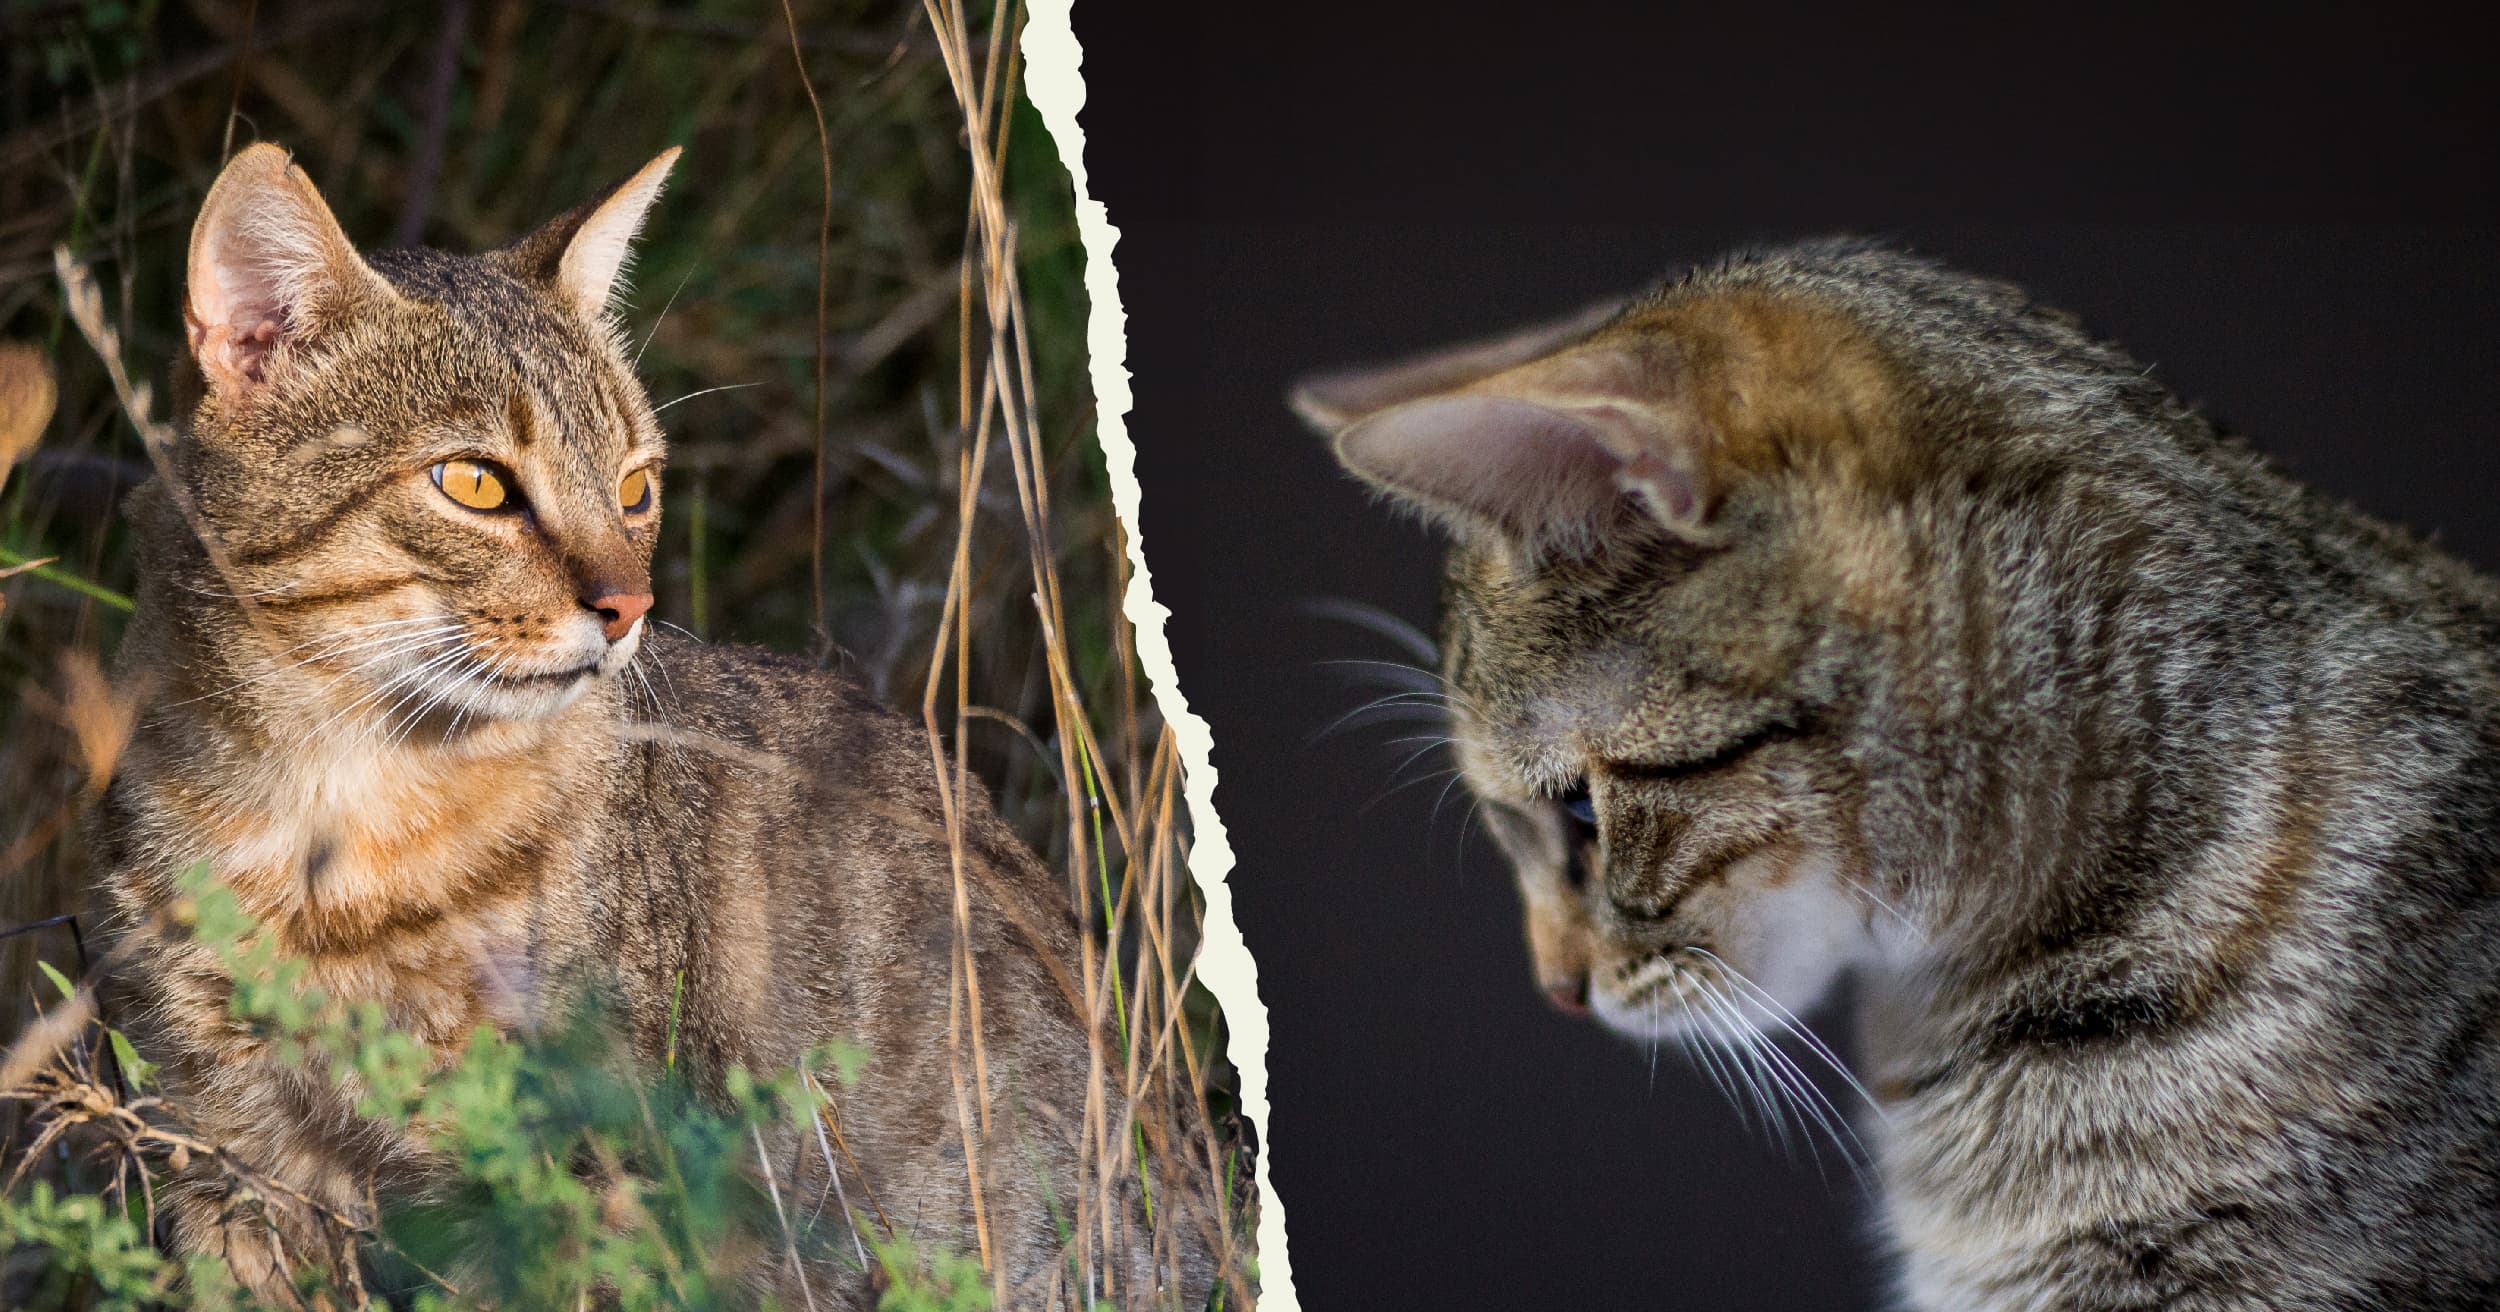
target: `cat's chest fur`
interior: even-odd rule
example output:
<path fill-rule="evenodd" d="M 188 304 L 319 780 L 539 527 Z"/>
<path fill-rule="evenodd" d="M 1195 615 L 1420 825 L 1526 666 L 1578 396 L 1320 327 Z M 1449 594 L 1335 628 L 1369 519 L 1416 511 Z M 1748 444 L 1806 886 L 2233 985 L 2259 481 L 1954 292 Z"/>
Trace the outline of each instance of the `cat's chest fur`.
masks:
<path fill-rule="evenodd" d="M 178 741 L 135 753 L 130 802 L 141 817 L 151 866 L 176 870 L 202 860 L 286 952 L 306 960 L 311 982 L 332 996 L 379 999 L 397 1024 L 431 1043 L 455 1048 L 478 1023 L 511 1029 L 535 1011 L 548 944 L 578 937 L 546 932 L 570 918 L 570 889 L 595 825 L 561 743 L 493 739 L 491 733 L 462 753 L 347 743 L 259 753 L 212 751 L 185 761 Z"/>

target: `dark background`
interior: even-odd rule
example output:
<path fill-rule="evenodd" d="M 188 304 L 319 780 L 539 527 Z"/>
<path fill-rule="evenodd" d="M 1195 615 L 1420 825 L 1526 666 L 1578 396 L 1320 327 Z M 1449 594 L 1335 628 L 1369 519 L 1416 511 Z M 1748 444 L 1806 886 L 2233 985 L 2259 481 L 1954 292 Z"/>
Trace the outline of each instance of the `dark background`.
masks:
<path fill-rule="evenodd" d="M 1871 1308 L 1883 1293 L 1864 1193 L 1749 1136 L 1696 1072 L 1548 1012 L 1531 986 L 1507 872 L 1482 838 L 1459 843 L 1462 798 L 1433 815 L 1439 780 L 1384 796 L 1408 726 L 1312 738 L 1367 693 L 1334 658 L 1396 656 L 1383 640 L 1305 609 L 1316 598 L 1359 599 L 1432 627 L 1438 546 L 1370 504 L 1281 405 L 1296 374 L 1472 336 L 1620 292 L 1735 245 L 1842 229 L 1891 237 L 2074 310 L 2300 475 L 2439 538 L 2480 565 L 2499 565 L 2500 232 L 2494 229 L 2496 95 L 2463 34 L 2387 6 L 2290 25 L 2279 15 L 2065 9 L 2048 20 L 1871 18 L 1510 5 L 1497 18 L 1450 6 L 1231 6 L 1222 14 L 1080 3 L 1091 189 L 1118 228 L 1148 553 L 1187 695 L 1214 726 L 1217 804 L 1240 862 L 1231 884 L 1271 1017 L 1272 1167 L 1305 1308 Z"/>

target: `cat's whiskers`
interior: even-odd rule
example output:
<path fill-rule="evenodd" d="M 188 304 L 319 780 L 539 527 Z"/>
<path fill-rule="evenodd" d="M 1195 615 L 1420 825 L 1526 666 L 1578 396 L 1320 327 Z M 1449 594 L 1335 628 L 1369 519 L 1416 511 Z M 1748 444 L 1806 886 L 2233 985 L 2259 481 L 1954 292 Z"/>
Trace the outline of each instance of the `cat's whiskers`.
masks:
<path fill-rule="evenodd" d="M 1394 687 L 1418 689 L 1438 689 L 1447 685 L 1447 678 L 1423 666 L 1368 658 L 1332 658 L 1315 662 L 1322 667 L 1355 667 L 1366 671 L 1369 677 Z"/>
<path fill-rule="evenodd" d="M 1411 751 L 1394 765 L 1388 773 L 1394 786 L 1379 796 L 1384 798 L 1407 787 L 1431 782 L 1456 769 L 1455 764 L 1443 770 L 1431 771 L 1412 779 L 1403 779 L 1404 775 L 1418 763 L 1446 746 L 1454 745 L 1459 741 L 1455 738 L 1441 735 L 1412 735 L 1389 741 L 1388 746 L 1400 746 L 1421 741 L 1426 745 Z"/>
<path fill-rule="evenodd" d="M 1471 794 L 1467 810 L 1463 813 L 1458 842 L 1458 858 L 1463 865 L 1467 842 L 1474 833 L 1481 830 L 1480 819 L 1485 801 L 1480 795 Z M 1439 807 L 1436 803 L 1436 816 Z"/>
<path fill-rule="evenodd" d="M 470 668 L 462 662 L 454 661 L 422 682 L 376 719 L 377 724 L 395 724 L 394 728 L 381 735 L 379 751 L 384 754 L 395 751 L 408 735 L 441 701 L 443 694 L 471 678 Z M 416 703 L 402 716 L 401 708 L 408 705 L 413 695 Z"/>
<path fill-rule="evenodd" d="M 357 626 L 337 634 L 320 635 L 282 650 L 289 653 L 321 643 L 316 649 L 296 659 L 228 685 L 168 704 L 168 709 L 220 697 L 289 673 L 315 662 L 406 641 L 414 641 L 429 635 L 402 631 L 406 626 L 429 623 L 444 625 L 445 632 L 458 628 L 457 622 L 446 622 L 437 617 L 419 617 Z"/>
<path fill-rule="evenodd" d="M 1477 708 L 1457 683 L 1439 670 L 1420 665 L 1369 658 L 1337 658 L 1317 662 L 1324 666 L 1342 666 L 1355 667 L 1375 672 L 1368 676 L 1394 687 L 1434 690 L 1472 711 Z"/>
<path fill-rule="evenodd" d="M 654 407 L 652 413 L 656 415 L 684 402 L 715 393 L 763 386 L 760 382 L 743 383 L 720 385 L 685 394 Z"/>
<path fill-rule="evenodd" d="M 1379 606 L 1342 597 L 1306 599 L 1301 608 L 1307 614 L 1346 623 L 1386 639 L 1414 656 L 1419 663 L 1437 665 L 1440 660 L 1437 642 L 1418 626 Z"/>
<path fill-rule="evenodd" d="M 1770 1116 L 1783 1154 L 1793 1165 L 1801 1142 L 1820 1176 L 1823 1166 L 1808 1119 L 1809 1115 L 1829 1134 L 1830 1127 L 1792 1084 L 1786 1068 L 1776 1060 L 1780 1054 L 1725 993 L 1705 982 L 1692 993 L 1696 1003 L 1718 1020 L 1718 1030 L 1739 1062 L 1744 1065 Z"/>
<path fill-rule="evenodd" d="M 366 720 L 359 728 L 353 747 L 358 750 L 383 745 L 376 742 L 392 724 L 395 712 L 429 682 L 440 677 L 442 671 L 457 668 L 457 663 L 469 657 L 465 641 L 432 656 L 413 669 L 394 674 L 381 685 L 383 690 L 406 687 L 389 706 Z"/>
<path fill-rule="evenodd" d="M 1873 907 L 1889 915 L 1910 934 L 1914 943 L 1924 946 L 1927 936 L 1924 927 L 1878 893 L 1869 885 L 1862 881 L 1844 878 L 1843 882 L 1852 891 L 1864 899 Z"/>
<path fill-rule="evenodd" d="M 647 673 L 642 670 L 638 661 L 628 666 L 642 684 L 646 699 L 650 707 L 649 723 L 667 725 L 668 719 L 660 702 L 658 692 Z M 687 749 L 683 743 L 672 736 L 663 743 L 664 748 L 675 754 L 682 765 L 687 759 Z"/>
<path fill-rule="evenodd" d="M 398 671 L 379 681 L 332 712 L 302 738 L 306 743 L 319 743 L 328 729 L 350 714 L 369 704 L 377 704 L 417 672 L 424 671 L 445 660 L 459 657 L 467 649 L 462 633 L 455 632 L 433 639 L 431 643 L 419 644 L 410 652 L 393 651 L 392 658 L 398 659 L 410 654 L 423 652 L 430 645 L 446 645 L 447 651 L 429 658 L 414 671 Z M 370 666 L 373 659 L 369 658 L 363 664 Z M 360 732 L 357 742 L 361 744 L 363 736 Z"/>
<path fill-rule="evenodd" d="M 673 729 L 669 707 L 663 704 L 659 690 L 642 666 L 646 657 L 669 689 L 669 698 L 682 719 L 683 702 L 665 665 L 649 642 L 645 642 L 624 668 L 632 673 L 641 685 L 648 708 L 648 716 L 637 713 L 627 716 L 626 727 L 645 726 L 664 731 Z M 688 763 L 691 758 L 685 735 L 674 732 L 649 732 L 642 740 L 656 742 L 675 755 L 681 765 Z"/>
<path fill-rule="evenodd" d="M 1716 970 L 1692 973 L 1692 996 L 1720 1022 L 1718 1031 L 1732 1040 L 1739 1055 L 1761 1079 L 1764 1089 L 1797 1115 L 1798 1129 L 1820 1174 L 1823 1164 L 1808 1128 L 1808 1120 L 1839 1150 L 1855 1175 L 1862 1172 L 1868 1153 L 1847 1118 L 1795 1060 L 1746 1014 L 1739 998 L 1758 996 L 1779 1014 L 1787 1010 L 1706 948 L 1692 947 L 1689 951 L 1716 964 Z M 1827 1062 L 1832 1058 L 1819 1041 L 1801 1033 Z M 1834 1067 L 1863 1097 L 1865 1092 L 1846 1071 Z M 1740 984 L 1754 992 L 1741 995 L 1734 990 Z M 1783 1019 L 1791 1033 L 1800 1033 L 1797 1026 Z"/>
<path fill-rule="evenodd" d="M 1323 666 L 1339 666 L 1356 667 L 1367 671 L 1369 677 L 1390 687 L 1410 692 L 1428 693 L 1448 704 L 1477 714 L 1478 707 L 1457 684 L 1439 671 L 1418 665 L 1364 658 L 1339 658 L 1317 662 Z"/>
<path fill-rule="evenodd" d="M 1693 946 L 1687 950 L 1711 961 L 1726 982 L 1742 991 L 1771 1013 L 1782 1027 L 1801 1041 L 1879 1116 L 1887 1115 L 1883 1106 L 1863 1085 L 1825 1041 L 1786 1005 L 1764 988 L 1707 948 Z"/>
<path fill-rule="evenodd" d="M 436 680 L 419 704 L 407 714 L 400 730 L 385 745 L 386 749 L 395 749 L 416 726 L 447 705 L 453 710 L 452 722 L 446 726 L 442 740 L 447 743 L 453 740 L 460 724 L 476 703 L 470 698 L 451 699 L 451 694 L 472 680 L 473 671 L 456 666 L 448 676 Z"/>
<path fill-rule="evenodd" d="M 1705 1075 L 1723 1101 L 1738 1118 L 1741 1126 L 1749 1124 L 1732 1088 L 1727 1084 L 1707 1043 L 1697 1041 L 1693 1029 L 1687 1026 L 1674 1029 L 1672 1036 L 1688 1063 Z M 1660 1024 L 1658 1019 L 1662 1006 L 1660 1000 L 1653 999 L 1651 1005 L 1653 1024 Z"/>
<path fill-rule="evenodd" d="M 456 631 L 415 636 L 403 635 L 395 641 L 375 645 L 363 651 L 356 663 L 363 668 L 370 668 L 375 663 L 399 659 L 422 653 L 435 646 L 460 640 Z M 359 704 L 386 691 L 389 685 L 387 680 L 381 687 L 368 689 L 303 736 L 306 742 L 317 742 L 324 732 Z M 271 673 L 286 673 L 282 670 Z"/>
<path fill-rule="evenodd" d="M 637 370 L 641 360 L 651 345 L 669 312 L 699 266 L 699 262 L 695 265 L 691 265 L 654 320 L 643 342 L 634 355 L 632 363 Z"/>
<path fill-rule="evenodd" d="M 1743 1093 L 1754 1116 L 1748 1120 L 1748 1129 L 1757 1121 L 1786 1155 L 1793 1161 L 1793 1146 L 1790 1142 L 1785 1119 L 1776 1113 L 1776 1106 L 1762 1086 L 1759 1070 L 1740 1037 L 1697 991 L 1687 1006 L 1687 1014 L 1708 1032 L 1710 1048 L 1724 1064 L 1732 1083 Z"/>
<path fill-rule="evenodd" d="M 1392 783 L 1364 803 L 1359 811 L 1367 813 L 1392 797 L 1409 789 L 1442 781 L 1443 786 L 1435 801 L 1427 820 L 1427 827 L 1437 824 L 1438 817 L 1453 790 L 1464 781 L 1463 769 L 1457 762 L 1412 778 L 1401 779 L 1416 763 L 1442 748 L 1462 746 L 1466 740 L 1462 735 L 1412 735 L 1390 741 L 1390 746 L 1421 742 L 1427 744 L 1404 758 L 1388 772 Z M 1464 831 L 1461 840 L 1463 853 Z"/>
<path fill-rule="evenodd" d="M 1442 693 L 1419 690 L 1411 690 L 1388 694 L 1347 711 L 1311 735 L 1308 741 L 1315 744 L 1369 716 L 1376 718 L 1397 718 L 1376 714 L 1385 711 L 1402 711 L 1410 709 L 1428 713 L 1412 715 L 1417 719 L 1446 717 L 1450 703 Z"/>
<path fill-rule="evenodd" d="M 1428 817 L 1427 825 L 1435 825 L 1439 815 L 1452 794 L 1464 781 L 1464 774 L 1460 768 L 1453 766 L 1439 773 L 1446 776 L 1442 789 L 1436 796 L 1433 808 Z M 1476 805 L 1482 804 L 1479 797 L 1470 808 L 1469 817 L 1473 815 Z M 1464 842 L 1464 825 L 1460 840 Z"/>
<path fill-rule="evenodd" d="M 1649 1093 L 1655 1094 L 1659 1051 L 1663 1041 L 1661 1037 L 1662 1027 L 1659 1009 L 1654 998 L 1649 1007 L 1649 1023 L 1645 1040 L 1648 1057 Z"/>
<path fill-rule="evenodd" d="M 642 706 L 632 708 L 640 712 L 647 708 L 649 718 L 658 719 L 661 711 L 656 690 L 638 658 L 623 666 L 624 672 L 632 674 L 642 690 Z"/>
<path fill-rule="evenodd" d="M 682 712 L 683 701 L 664 662 L 650 644 L 646 643 L 637 649 L 636 660 L 648 657 L 653 667 L 660 673 L 662 682 L 668 686 L 671 700 L 676 703 Z M 701 639 L 679 626 L 662 621 L 665 626 L 687 636 L 690 640 L 700 643 Z"/>

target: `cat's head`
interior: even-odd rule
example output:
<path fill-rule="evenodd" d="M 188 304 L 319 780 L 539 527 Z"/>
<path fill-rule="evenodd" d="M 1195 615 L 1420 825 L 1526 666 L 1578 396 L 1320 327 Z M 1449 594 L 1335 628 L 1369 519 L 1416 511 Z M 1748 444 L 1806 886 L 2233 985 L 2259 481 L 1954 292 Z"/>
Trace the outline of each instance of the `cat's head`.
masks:
<path fill-rule="evenodd" d="M 323 673 L 327 699 L 374 710 L 418 700 L 472 722 L 537 718 L 557 712 L 632 658 L 652 602 L 649 566 L 659 522 L 662 434 L 608 312 L 630 244 L 678 153 L 671 149 L 619 186 L 510 245 L 474 258 L 418 249 L 359 254 L 306 174 L 274 145 L 250 146 L 229 162 L 203 204 L 190 243 L 185 312 L 199 395 L 171 464 L 182 533 L 206 543 L 198 592 L 232 604 L 230 637 L 264 644 L 287 667 Z"/>
<path fill-rule="evenodd" d="M 1560 1004 L 1636 1036 L 1707 1035 L 1739 1017 L 1775 1027 L 1780 1006 L 1803 1011 L 1852 963 L 1905 955 L 1893 887 L 1862 851 L 1871 790 L 1865 689 L 1886 684 L 1880 635 L 1919 623 L 1918 563 L 1942 520 L 1919 506 L 1955 478 L 1953 443 L 1936 437 L 1941 376 L 1920 343 L 1952 336 L 1957 320 L 2003 318 L 2060 351 L 2082 339 L 2021 307 L 2010 290 L 1879 250 L 1838 244 L 1728 262 L 1631 301 L 1488 343 L 1305 383 L 1293 400 L 1355 475 L 1450 533 L 1443 657 L 1456 762 L 1519 878 L 1537 981 Z"/>

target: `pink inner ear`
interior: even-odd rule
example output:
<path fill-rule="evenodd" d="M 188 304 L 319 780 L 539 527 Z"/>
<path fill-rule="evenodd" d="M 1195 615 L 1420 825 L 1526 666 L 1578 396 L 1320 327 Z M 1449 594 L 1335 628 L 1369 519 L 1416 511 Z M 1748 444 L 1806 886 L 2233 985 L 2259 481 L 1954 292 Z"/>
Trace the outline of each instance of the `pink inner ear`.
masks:
<path fill-rule="evenodd" d="M 1392 408 L 1355 425 L 1338 439 L 1339 456 L 1355 471 L 1428 506 L 1488 522 L 1505 532 L 1528 540 L 1585 536 L 1602 528 L 1623 495 L 1616 481 L 1624 462 L 1611 452 L 1588 420 L 1555 408 L 1498 396 L 1461 395 L 1431 398 Z"/>
<path fill-rule="evenodd" d="M 248 253 L 235 250 L 229 241 L 218 241 L 193 268 L 186 308 L 186 325 L 195 357 L 205 373 L 226 384 L 262 382 L 266 361 L 289 326 L 286 308 L 277 292 L 277 279 L 270 270 L 253 268 Z"/>

